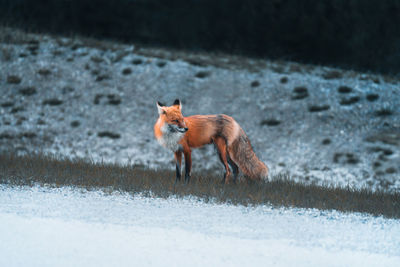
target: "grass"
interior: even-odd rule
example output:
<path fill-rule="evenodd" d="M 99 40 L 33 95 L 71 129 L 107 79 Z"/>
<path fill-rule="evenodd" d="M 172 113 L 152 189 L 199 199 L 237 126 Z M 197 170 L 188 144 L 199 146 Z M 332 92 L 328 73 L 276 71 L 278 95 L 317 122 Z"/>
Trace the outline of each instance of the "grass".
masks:
<path fill-rule="evenodd" d="M 0 154 L 0 183 L 12 185 L 26 185 L 31 186 L 37 184 L 55 186 L 76 186 L 91 189 L 107 188 L 112 190 L 128 192 L 133 194 L 140 193 L 164 198 L 172 196 L 180 197 L 193 196 L 208 201 L 245 205 L 252 205 L 267 204 L 276 206 L 310 208 L 315 208 L 323 210 L 337 210 L 347 212 L 363 212 L 377 216 L 381 215 L 390 218 L 400 218 L 400 193 L 391 193 L 380 191 L 375 192 L 365 189 L 326 187 L 315 185 L 308 185 L 292 181 L 286 175 L 280 175 L 273 177 L 272 181 L 256 183 L 243 179 L 235 184 L 225 185 L 221 183 L 221 178 L 210 173 L 194 174 L 189 184 L 179 183 L 175 184 L 174 172 L 169 170 L 158 170 L 148 169 L 142 166 L 127 165 L 123 166 L 115 164 L 97 163 L 82 159 L 61 158 L 49 155 L 32 155 L 18 156 L 12 153 Z"/>

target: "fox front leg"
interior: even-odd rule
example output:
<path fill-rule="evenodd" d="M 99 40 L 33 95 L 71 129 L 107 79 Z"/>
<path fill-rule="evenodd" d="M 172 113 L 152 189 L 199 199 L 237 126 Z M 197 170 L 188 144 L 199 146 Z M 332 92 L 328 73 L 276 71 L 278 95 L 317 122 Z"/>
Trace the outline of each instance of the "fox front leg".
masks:
<path fill-rule="evenodd" d="M 175 182 L 176 184 L 179 180 L 180 182 L 181 176 L 181 167 L 182 155 L 182 151 L 178 150 L 180 151 L 176 151 L 174 154 L 176 162 L 176 178 Z"/>
<path fill-rule="evenodd" d="M 191 167 L 192 163 L 191 156 L 191 152 L 192 151 L 188 150 L 184 152 L 185 162 L 185 183 L 189 183 L 191 176 Z"/>

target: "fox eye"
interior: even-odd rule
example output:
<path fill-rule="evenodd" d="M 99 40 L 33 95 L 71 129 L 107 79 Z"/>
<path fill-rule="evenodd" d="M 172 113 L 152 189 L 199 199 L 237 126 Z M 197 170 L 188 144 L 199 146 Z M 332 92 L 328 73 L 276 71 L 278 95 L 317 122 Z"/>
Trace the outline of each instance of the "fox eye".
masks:
<path fill-rule="evenodd" d="M 179 120 L 174 120 L 174 122 L 179 123 Z"/>

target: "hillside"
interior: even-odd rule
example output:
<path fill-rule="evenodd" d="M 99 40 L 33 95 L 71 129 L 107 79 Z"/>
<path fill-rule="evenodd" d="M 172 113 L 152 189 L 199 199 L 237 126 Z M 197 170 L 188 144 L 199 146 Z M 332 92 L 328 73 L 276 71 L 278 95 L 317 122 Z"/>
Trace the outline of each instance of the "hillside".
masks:
<path fill-rule="evenodd" d="M 311 183 L 373 188 L 394 191 L 399 189 L 400 143 L 399 82 L 389 77 L 295 63 L 251 59 L 220 54 L 193 53 L 128 45 L 77 37 L 71 38 L 45 35 L 29 34 L 9 28 L 1 28 L 0 33 L 0 115 L 0 148 L 1 152 L 16 151 L 22 154 L 37 151 L 89 158 L 99 161 L 139 164 L 153 168 L 166 167 L 173 169 L 173 155 L 154 141 L 152 128 L 157 116 L 156 101 L 171 103 L 176 98 L 182 99 L 184 115 L 225 113 L 234 117 L 247 133 L 257 154 L 270 168 L 272 174 L 287 173 L 294 180 Z M 222 167 L 213 148 L 210 146 L 193 152 L 193 170 L 198 171 L 204 169 L 217 171 L 222 174 Z"/>

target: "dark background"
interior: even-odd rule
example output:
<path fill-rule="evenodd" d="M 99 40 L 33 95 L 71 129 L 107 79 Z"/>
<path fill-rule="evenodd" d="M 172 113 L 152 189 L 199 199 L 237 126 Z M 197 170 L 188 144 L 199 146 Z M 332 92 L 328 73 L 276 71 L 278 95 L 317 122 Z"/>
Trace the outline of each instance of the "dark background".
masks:
<path fill-rule="evenodd" d="M 397 75 L 400 69 L 400 1 L 393 0 L 247 0 L 90 0 L 0 0 L 0 24 L 37 32 L 46 32 L 73 35 L 81 35 L 149 45 L 200 51 L 214 51 L 258 57 L 289 60 L 307 63 L 321 64 Z"/>

